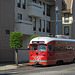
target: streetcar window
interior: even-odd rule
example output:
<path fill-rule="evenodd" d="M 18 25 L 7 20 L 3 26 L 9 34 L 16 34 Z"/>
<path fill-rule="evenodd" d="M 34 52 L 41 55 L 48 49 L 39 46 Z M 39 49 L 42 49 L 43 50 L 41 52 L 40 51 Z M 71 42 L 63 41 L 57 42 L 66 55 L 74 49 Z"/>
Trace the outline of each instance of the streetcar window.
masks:
<path fill-rule="evenodd" d="M 37 49 L 38 45 L 32 45 L 30 51 L 37 51 Z"/>
<path fill-rule="evenodd" d="M 46 51 L 46 45 L 39 45 L 39 47 L 38 51 Z"/>
<path fill-rule="evenodd" d="M 48 44 L 48 51 L 52 51 L 52 44 Z"/>

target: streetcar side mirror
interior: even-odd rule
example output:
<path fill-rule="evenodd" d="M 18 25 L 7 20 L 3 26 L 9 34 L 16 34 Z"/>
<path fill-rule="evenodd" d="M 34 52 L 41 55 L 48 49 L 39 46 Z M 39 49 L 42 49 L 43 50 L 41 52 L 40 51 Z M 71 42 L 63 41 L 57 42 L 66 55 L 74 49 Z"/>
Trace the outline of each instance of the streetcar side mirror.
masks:
<path fill-rule="evenodd" d="M 30 48 L 27 48 L 28 51 Z"/>
<path fill-rule="evenodd" d="M 28 45 L 27 50 L 30 50 L 30 47 Z"/>

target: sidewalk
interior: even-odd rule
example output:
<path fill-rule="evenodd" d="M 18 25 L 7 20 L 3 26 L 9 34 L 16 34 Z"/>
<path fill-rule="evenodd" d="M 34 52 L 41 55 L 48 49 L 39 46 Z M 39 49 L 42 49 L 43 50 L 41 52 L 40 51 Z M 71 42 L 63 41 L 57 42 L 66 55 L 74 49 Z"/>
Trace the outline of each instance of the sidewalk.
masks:
<path fill-rule="evenodd" d="M 16 69 L 22 67 L 27 67 L 25 66 L 29 65 L 29 63 L 21 63 L 23 64 L 18 64 L 18 66 L 15 65 L 17 64 L 0 64 L 0 70 L 7 70 Z"/>

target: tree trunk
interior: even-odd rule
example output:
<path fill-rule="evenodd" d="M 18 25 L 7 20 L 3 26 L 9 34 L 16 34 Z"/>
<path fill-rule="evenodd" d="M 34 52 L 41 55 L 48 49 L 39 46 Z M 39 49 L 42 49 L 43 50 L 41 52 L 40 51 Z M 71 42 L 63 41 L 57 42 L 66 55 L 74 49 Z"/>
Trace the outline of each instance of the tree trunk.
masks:
<path fill-rule="evenodd" d="M 16 49 L 16 64 L 18 67 L 18 49 Z"/>

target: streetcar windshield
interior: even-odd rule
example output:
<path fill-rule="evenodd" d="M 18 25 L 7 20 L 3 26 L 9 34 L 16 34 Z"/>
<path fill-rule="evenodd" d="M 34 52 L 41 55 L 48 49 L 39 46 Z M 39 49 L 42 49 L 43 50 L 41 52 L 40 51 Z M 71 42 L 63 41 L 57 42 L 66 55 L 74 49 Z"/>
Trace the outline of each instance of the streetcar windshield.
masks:
<path fill-rule="evenodd" d="M 32 45 L 30 51 L 37 51 L 38 45 Z"/>
<path fill-rule="evenodd" d="M 46 45 L 39 45 L 39 47 L 38 51 L 46 51 Z"/>

